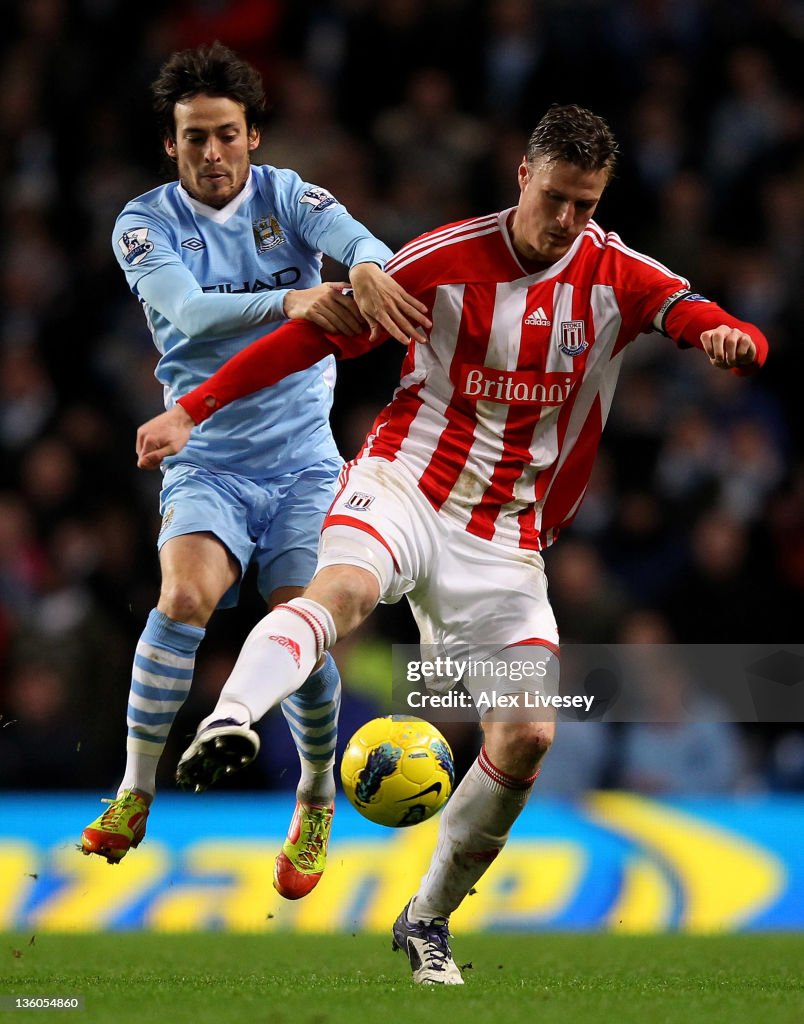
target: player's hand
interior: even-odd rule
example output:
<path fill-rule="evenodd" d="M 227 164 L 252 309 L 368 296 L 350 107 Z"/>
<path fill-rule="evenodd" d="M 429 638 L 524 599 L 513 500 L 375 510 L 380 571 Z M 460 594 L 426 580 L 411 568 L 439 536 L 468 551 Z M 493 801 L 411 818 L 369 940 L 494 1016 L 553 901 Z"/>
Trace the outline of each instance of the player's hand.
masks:
<path fill-rule="evenodd" d="M 429 341 L 426 332 L 433 326 L 427 315 L 427 307 L 417 299 L 406 292 L 394 278 L 382 271 L 378 265 L 373 263 L 361 263 L 352 267 L 349 274 L 356 302 L 362 315 L 371 328 L 372 341 L 387 334 L 406 346 L 412 338 L 421 343 Z"/>
<path fill-rule="evenodd" d="M 189 438 L 194 422 L 182 406 L 177 405 L 169 410 L 153 418 L 140 426 L 137 432 L 136 449 L 139 469 L 157 469 L 165 457 L 175 454 L 182 450 Z"/>
<path fill-rule="evenodd" d="M 701 344 L 712 365 L 719 368 L 730 369 L 736 367 L 752 365 L 756 360 L 756 345 L 749 335 L 737 328 L 726 325 L 722 325 L 717 328 L 703 332 L 701 336 Z"/>
<path fill-rule="evenodd" d="M 326 282 L 308 289 L 292 290 L 287 293 L 284 300 L 284 313 L 290 319 L 304 319 L 332 333 L 354 336 L 366 329 L 366 323 L 361 316 L 358 306 L 351 294 L 344 294 L 344 289 L 351 289 L 350 284 L 344 282 L 338 283 Z"/>

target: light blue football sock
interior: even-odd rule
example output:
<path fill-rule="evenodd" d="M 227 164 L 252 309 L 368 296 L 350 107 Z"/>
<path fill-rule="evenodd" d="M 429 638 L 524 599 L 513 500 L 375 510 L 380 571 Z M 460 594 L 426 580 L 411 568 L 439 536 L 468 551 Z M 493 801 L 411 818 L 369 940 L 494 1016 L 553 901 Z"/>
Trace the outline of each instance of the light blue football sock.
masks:
<path fill-rule="evenodd" d="M 282 701 L 281 706 L 299 755 L 301 774 L 296 798 L 307 803 L 327 804 L 335 797 L 334 767 L 338 719 L 341 701 L 341 684 L 338 670 L 332 655 L 326 652 L 324 666 L 311 675 L 299 689 Z"/>
<path fill-rule="evenodd" d="M 189 693 L 193 676 L 196 651 L 205 634 L 205 629 L 173 620 L 154 608 L 150 613 L 135 651 L 127 714 L 127 759 L 125 773 L 118 792 L 131 788 L 153 795 L 157 767 L 175 717 Z"/>

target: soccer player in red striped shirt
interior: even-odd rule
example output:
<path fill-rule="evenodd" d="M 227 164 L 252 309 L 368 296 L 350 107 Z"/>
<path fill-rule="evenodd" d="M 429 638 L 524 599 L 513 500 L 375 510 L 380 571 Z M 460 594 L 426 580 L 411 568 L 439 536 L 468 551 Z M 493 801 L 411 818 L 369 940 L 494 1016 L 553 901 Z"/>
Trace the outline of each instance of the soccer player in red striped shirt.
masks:
<path fill-rule="evenodd" d="M 213 714 L 201 726 L 183 760 L 196 770 L 215 761 L 214 743 L 204 736 L 224 719 L 238 736 L 301 684 L 326 650 L 363 621 L 379 601 L 392 602 L 406 594 L 428 649 L 468 660 L 494 657 L 541 666 L 530 678 L 494 678 L 494 689 L 526 706 L 529 695 L 556 685 L 558 633 L 548 599 L 541 552 L 573 518 L 583 498 L 627 346 L 641 334 L 657 330 L 681 346 L 701 349 L 714 367 L 752 373 L 766 360 L 767 342 L 762 333 L 691 290 L 689 282 L 607 232 L 592 219 L 614 168 L 618 147 L 605 120 L 577 106 L 552 107 L 537 125 L 517 172 L 520 200 L 515 208 L 444 227 L 412 240 L 385 268 L 410 293 L 429 307 L 433 324 L 428 344 L 410 344 L 394 399 L 379 415 L 359 454 L 342 472 L 338 494 L 324 523 L 316 576 L 303 596 L 275 609 L 250 634 Z M 407 952 L 416 982 L 458 984 L 463 980 L 449 948 L 448 918 L 501 850 L 553 739 L 554 724 L 547 712 L 513 715 L 482 705 L 489 688 L 482 679 L 463 681 L 481 710 L 484 746 L 442 814 L 436 850 L 420 888 L 394 925 L 394 944 Z M 325 334 L 311 324 L 296 323 L 252 344 L 170 411 L 142 426 L 138 435 L 139 465 L 149 469 L 182 446 L 191 428 L 223 404 L 310 364 L 327 352 L 353 356 L 383 340 L 378 329 L 357 339 Z"/>

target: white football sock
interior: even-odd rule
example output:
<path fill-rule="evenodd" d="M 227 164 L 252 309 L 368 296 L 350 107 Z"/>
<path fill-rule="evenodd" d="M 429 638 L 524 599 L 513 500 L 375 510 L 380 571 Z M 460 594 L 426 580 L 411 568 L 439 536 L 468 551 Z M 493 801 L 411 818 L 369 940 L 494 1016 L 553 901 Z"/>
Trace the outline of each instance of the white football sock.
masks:
<path fill-rule="evenodd" d="M 448 918 L 491 864 L 506 843 L 511 827 L 527 802 L 536 775 L 523 779 L 517 779 L 502 772 L 492 764 L 483 748 L 448 802 L 441 818 L 436 848 L 427 873 L 423 878 L 409 911 L 409 920 L 429 921 L 437 917 Z"/>
<path fill-rule="evenodd" d="M 259 720 L 273 707 L 299 688 L 309 676 L 325 650 L 334 644 L 337 637 L 332 617 L 324 606 L 304 598 L 296 598 L 276 607 L 256 625 L 247 638 L 234 667 L 222 690 L 215 712 L 209 719 L 238 716 L 223 713 L 232 704 L 241 705 L 248 711 L 251 723 Z"/>
<path fill-rule="evenodd" d="M 158 755 L 151 755 L 129 750 L 127 752 L 125 773 L 116 795 L 121 796 L 124 791 L 130 789 L 135 789 L 138 793 L 153 797 L 156 789 L 156 775 L 160 758 Z"/>

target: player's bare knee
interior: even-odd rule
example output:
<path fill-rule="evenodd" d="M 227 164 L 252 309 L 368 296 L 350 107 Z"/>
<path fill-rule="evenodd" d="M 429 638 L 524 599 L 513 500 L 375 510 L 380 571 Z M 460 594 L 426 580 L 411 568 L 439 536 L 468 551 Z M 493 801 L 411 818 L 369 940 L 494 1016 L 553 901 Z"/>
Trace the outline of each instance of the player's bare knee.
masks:
<path fill-rule="evenodd" d="M 555 726 L 552 721 L 492 721 L 485 719 L 482 724 L 487 753 L 497 767 L 516 776 L 526 776 L 535 770 L 549 750 L 554 738 Z"/>
<path fill-rule="evenodd" d="M 325 606 L 334 618 L 338 632 L 338 637 L 342 637 L 357 627 L 373 610 L 379 599 L 379 585 L 373 574 L 362 569 L 348 565 L 339 565 L 322 569 L 305 592 L 306 597 Z"/>
<path fill-rule="evenodd" d="M 522 745 L 535 759 L 540 760 L 549 750 L 553 742 L 555 731 L 554 722 L 533 722 L 526 724 L 526 735 L 521 738 Z"/>
<path fill-rule="evenodd" d="M 369 593 L 373 581 L 369 580 L 368 585 L 353 589 L 347 585 L 338 585 L 330 589 L 327 604 L 336 620 L 340 620 L 348 624 L 348 629 L 354 629 L 367 617 L 376 605 L 376 596 Z"/>
<path fill-rule="evenodd" d="M 554 733 L 554 726 L 552 722 L 525 722 L 518 722 L 500 723 L 500 740 L 509 753 L 520 752 L 532 760 L 540 760 L 548 751 L 553 741 Z"/>
<path fill-rule="evenodd" d="M 163 583 L 158 604 L 159 610 L 169 618 L 175 621 L 190 624 L 203 626 L 208 621 L 217 602 L 209 598 L 199 586 L 189 581 L 181 581 L 169 584 Z"/>

